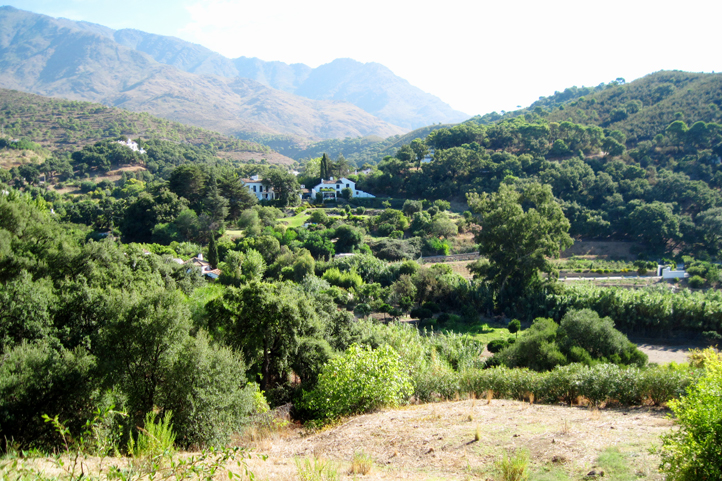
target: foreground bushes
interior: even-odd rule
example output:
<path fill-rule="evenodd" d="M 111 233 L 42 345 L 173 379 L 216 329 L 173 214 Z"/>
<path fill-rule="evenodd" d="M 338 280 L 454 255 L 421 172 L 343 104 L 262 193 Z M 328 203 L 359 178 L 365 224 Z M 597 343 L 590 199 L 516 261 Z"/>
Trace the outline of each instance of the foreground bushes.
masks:
<path fill-rule="evenodd" d="M 319 377 L 316 388 L 304 396 L 304 408 L 312 412 L 319 418 L 334 418 L 340 416 L 367 412 L 383 406 L 397 406 L 411 395 L 412 389 L 411 379 L 403 367 L 398 353 L 387 344 L 375 350 L 354 344 L 342 356 L 332 360 L 325 366 Z"/>
<path fill-rule="evenodd" d="M 488 369 L 472 369 L 461 372 L 447 371 L 429 371 L 417 374 L 414 378 L 415 387 L 414 396 L 424 402 L 451 399 L 457 396 L 467 396 L 484 397 L 490 390 L 494 397 L 522 400 L 528 399 L 532 393 L 535 400 L 543 403 L 574 402 L 580 395 L 594 405 L 606 404 L 636 405 L 649 401 L 658 405 L 680 396 L 696 377 L 698 371 L 676 366 L 641 369 L 636 367 L 622 367 L 612 364 L 599 364 L 592 366 L 571 364 L 559 367 L 547 372 L 537 372 L 527 369 L 500 367 Z"/>
<path fill-rule="evenodd" d="M 661 454 L 662 461 L 661 466 L 663 472 L 667 475 L 666 479 L 684 481 L 722 479 L 722 451 L 719 444 L 722 439 L 722 369 L 722 360 L 718 354 L 707 351 L 705 362 L 706 373 L 698 382 L 689 388 L 686 396 L 679 400 L 671 402 L 670 406 L 680 424 L 680 428 L 663 437 L 663 444 Z"/>

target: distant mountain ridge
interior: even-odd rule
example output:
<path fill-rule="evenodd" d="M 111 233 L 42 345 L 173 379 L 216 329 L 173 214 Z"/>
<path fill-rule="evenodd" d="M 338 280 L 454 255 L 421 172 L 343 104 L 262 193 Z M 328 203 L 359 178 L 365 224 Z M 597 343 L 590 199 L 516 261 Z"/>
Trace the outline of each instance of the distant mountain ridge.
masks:
<path fill-rule="evenodd" d="M 315 140 L 328 138 L 376 135 L 384 137 L 404 133 L 405 129 L 386 123 L 350 103 L 308 99 L 268 87 L 254 80 L 236 77 L 230 78 L 201 74 L 226 63 L 217 54 L 208 56 L 199 64 L 193 51 L 168 49 L 161 57 L 200 73 L 195 74 L 157 61 L 144 52 L 125 46 L 115 40 L 116 36 L 125 42 L 139 45 L 154 39 L 128 31 L 117 32 L 103 26 L 49 17 L 8 7 L 0 7 L 0 87 L 75 100 L 92 101 L 136 111 L 144 111 L 169 119 L 233 135 L 254 132 L 273 134 L 288 134 Z M 208 51 L 202 47 L 196 46 L 199 52 Z"/>
<path fill-rule="evenodd" d="M 229 59 L 202 46 L 173 37 L 153 34 L 132 29 L 114 30 L 84 22 L 78 22 L 78 27 L 96 33 L 100 33 L 122 45 L 147 54 L 157 61 L 190 73 L 231 78 L 238 77 L 248 78 L 270 87 L 314 100 L 333 100 L 349 102 L 389 123 L 408 129 L 414 129 L 436 123 L 457 123 L 468 119 L 469 115 L 455 110 L 435 96 L 425 92 L 399 77 L 386 67 L 377 63 L 362 63 L 348 58 L 338 59 L 314 69 L 303 64 L 288 64 L 277 61 L 264 61 L 257 58 L 240 57 L 235 59 Z"/>

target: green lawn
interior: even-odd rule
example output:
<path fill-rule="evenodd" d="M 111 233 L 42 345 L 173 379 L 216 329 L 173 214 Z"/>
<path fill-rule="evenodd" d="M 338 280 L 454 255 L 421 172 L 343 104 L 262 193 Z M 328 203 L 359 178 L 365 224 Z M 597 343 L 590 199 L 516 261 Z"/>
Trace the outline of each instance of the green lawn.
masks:
<path fill-rule="evenodd" d="M 234 238 L 242 237 L 243 235 L 243 231 L 241 230 L 231 230 L 227 229 L 226 231 L 225 229 L 225 235 L 226 235 L 233 239 Z"/>
<path fill-rule="evenodd" d="M 440 330 L 462 334 L 466 334 L 472 337 L 476 340 L 487 344 L 491 341 L 497 339 L 505 339 L 512 336 L 506 327 L 491 327 L 488 323 L 482 322 L 477 322 L 472 324 L 454 323 L 449 323 Z"/>
<path fill-rule="evenodd" d="M 308 220 L 309 216 L 305 211 L 301 213 L 294 216 L 278 220 L 284 223 L 289 227 L 297 228 L 301 226 Z"/>

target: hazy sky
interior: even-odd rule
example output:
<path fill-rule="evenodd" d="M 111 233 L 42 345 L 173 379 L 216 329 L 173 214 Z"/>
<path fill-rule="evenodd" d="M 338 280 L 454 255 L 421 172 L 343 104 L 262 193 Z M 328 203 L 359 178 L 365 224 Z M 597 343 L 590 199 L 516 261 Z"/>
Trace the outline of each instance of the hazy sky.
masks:
<path fill-rule="evenodd" d="M 379 62 L 412 84 L 441 98 L 455 108 L 471 115 L 517 108 L 570 86 L 595 85 L 622 77 L 628 81 L 664 68 L 700 72 L 722 71 L 719 20 L 722 15 L 722 0 L 655 1 L 615 0 L 592 2 L 582 0 L 518 1 L 423 1 L 366 0 L 360 3 L 332 0 L 123 0 L 16 0 L 6 4 L 34 12 L 97 23 L 114 28 L 134 28 L 153 33 L 181 37 L 232 58 L 243 56 L 317 66 L 345 56 L 361 62 Z"/>

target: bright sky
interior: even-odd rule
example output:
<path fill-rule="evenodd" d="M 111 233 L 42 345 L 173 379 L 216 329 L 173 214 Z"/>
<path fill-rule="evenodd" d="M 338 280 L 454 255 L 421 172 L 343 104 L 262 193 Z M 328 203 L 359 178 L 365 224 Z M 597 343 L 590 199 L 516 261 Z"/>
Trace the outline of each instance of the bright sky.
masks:
<path fill-rule="evenodd" d="M 663 68 L 700 72 L 722 71 L 722 57 L 719 53 L 719 20 L 722 16 L 722 0 L 655 1 L 619 0 L 592 2 L 581 0 L 466 0 L 426 1 L 366 0 L 358 3 L 335 0 L 123 0 L 7 0 L 9 5 L 38 13 L 97 23 L 116 29 L 134 28 L 152 33 L 177 36 L 233 58 L 242 56 L 317 66 L 342 57 L 383 64 L 405 80 L 470 115 L 515 109 L 570 86 L 595 85 L 622 77 L 630 81 Z"/>

